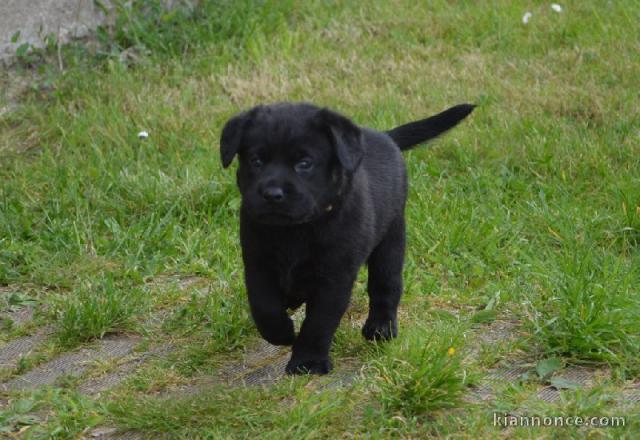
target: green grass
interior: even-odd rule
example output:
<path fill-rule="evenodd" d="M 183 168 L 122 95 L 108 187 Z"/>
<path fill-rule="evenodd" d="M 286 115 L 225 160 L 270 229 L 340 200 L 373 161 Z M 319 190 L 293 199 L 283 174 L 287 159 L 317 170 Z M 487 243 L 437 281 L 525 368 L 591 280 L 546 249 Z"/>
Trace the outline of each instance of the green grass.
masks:
<path fill-rule="evenodd" d="M 27 438 L 39 438 L 62 439 L 74 438 L 81 434 L 86 426 L 91 426 L 102 420 L 102 416 L 98 412 L 98 407 L 95 402 L 68 390 L 50 389 L 46 388 L 33 393 L 31 396 L 11 401 L 0 414 L 0 433 L 6 434 L 8 438 L 15 435 L 15 431 L 21 430 L 27 433 Z M 59 417 L 52 418 L 46 416 L 50 413 L 55 413 Z"/>
<path fill-rule="evenodd" d="M 347 428 L 341 413 L 345 406 L 351 406 L 348 396 L 341 396 L 337 398 L 330 392 L 310 390 L 304 387 L 305 378 L 283 383 L 270 390 L 257 388 L 231 390 L 214 388 L 197 396 L 178 399 L 139 399 L 130 397 L 124 398 L 109 406 L 108 410 L 114 420 L 121 425 L 154 435 L 166 433 L 175 438 L 222 438 L 239 435 L 258 435 L 274 439 L 300 436 L 304 438 L 317 438 L 316 430 L 324 426 L 325 434 L 339 435 L 341 429 Z"/>
<path fill-rule="evenodd" d="M 465 387 L 469 382 L 468 374 L 462 365 L 461 360 L 463 333 L 461 329 L 453 328 L 449 325 L 434 325 L 428 331 L 421 329 L 411 332 L 409 336 L 393 344 L 388 353 L 374 360 L 371 366 L 373 379 L 372 390 L 375 397 L 386 411 L 392 415 L 399 413 L 406 417 L 415 417 L 438 410 L 459 406 Z"/>
<path fill-rule="evenodd" d="M 640 305 L 634 282 L 637 278 L 636 270 L 610 258 L 594 257 L 588 254 L 580 255 L 558 255 L 556 269 L 541 275 L 541 283 L 545 288 L 542 294 L 531 299 L 531 320 L 534 335 L 544 350 L 550 354 L 561 354 L 579 362 L 606 362 L 630 371 L 632 377 L 638 374 L 638 354 L 640 350 L 640 337 L 637 318 Z"/>
<path fill-rule="evenodd" d="M 69 348 L 85 341 L 101 338 L 108 333 L 130 329 L 133 324 L 133 319 L 142 312 L 146 301 L 144 290 L 138 287 L 133 288 L 115 283 L 111 277 L 104 280 L 97 280 L 66 295 L 56 301 L 53 308 L 54 320 L 56 324 L 57 339 L 62 346 Z"/>
<path fill-rule="evenodd" d="M 204 296 L 193 293 L 187 302 L 176 309 L 174 313 L 164 323 L 164 331 L 180 335 L 187 335 L 204 330 L 208 338 L 220 345 L 221 349 L 233 350 L 238 348 L 238 342 L 242 340 L 250 326 L 247 310 L 241 303 L 233 298 L 228 298 L 218 293 L 214 294 L 206 292 Z"/>
<path fill-rule="evenodd" d="M 640 113 L 637 92 L 640 7 L 635 0 L 566 2 L 560 15 L 546 3 L 514 2 L 309 1 L 201 2 L 201 8 L 164 13 L 155 0 L 143 0 L 124 10 L 112 30 L 103 29 L 94 50 L 75 44 L 63 48 L 64 73 L 42 53 L 25 58 L 14 73 L 31 79 L 13 111 L 0 113 L 0 285 L 29 286 L 25 298 L 3 299 L 2 308 L 34 299 L 47 310 L 42 320 L 55 326 L 58 346 L 75 346 L 112 332 L 142 332 L 148 341 L 178 345 L 168 360 L 140 370 L 132 380 L 135 397 L 117 389 L 104 405 L 79 404 L 75 413 L 52 395 L 38 394 L 39 404 L 52 408 L 50 423 L 77 427 L 64 432 L 68 439 L 98 422 L 93 413 L 122 427 L 186 438 L 259 435 L 269 438 L 339 438 L 347 431 L 364 438 L 485 437 L 576 437 L 585 431 L 497 431 L 491 424 L 493 411 L 517 409 L 552 413 L 567 410 L 601 412 L 605 394 L 638 377 L 640 353 L 637 318 L 640 314 Z M 319 390 L 304 378 L 263 390 L 225 388 L 186 399 L 162 399 L 149 395 L 213 372 L 224 360 L 236 359 L 257 337 L 247 313 L 237 229 L 239 198 L 233 171 L 223 171 L 218 157 L 219 131 L 229 116 L 252 105 L 281 100 L 306 100 L 336 108 L 361 124 L 381 129 L 430 115 L 460 102 L 480 105 L 468 120 L 431 145 L 406 154 L 411 188 L 407 210 L 408 245 L 399 341 L 377 350 L 361 340 L 357 324 L 343 322 L 333 352 L 335 364 L 364 366 L 362 380 L 340 389 Z M 564 364 L 587 364 L 615 372 L 606 392 L 598 387 L 593 398 L 567 391 L 561 404 L 541 407 L 530 398 L 539 383 L 516 384 L 491 403 L 473 406 L 460 399 L 466 374 L 481 375 L 493 365 L 525 359 L 530 363 L 559 356 Z M 497 318 L 519 321 L 516 340 L 481 345 L 480 361 L 472 359 L 468 326 L 480 331 Z M 207 292 L 155 288 L 152 281 L 167 275 L 199 276 L 210 286 Z M 630 422 L 623 430 L 596 430 L 593 435 L 634 438 L 639 424 Z M 362 276 L 354 294 L 354 323 L 366 311 Z M 446 354 L 459 328 L 465 339 L 454 359 Z M 155 316 L 162 316 L 163 325 L 147 329 L 140 325 Z M 631 417 L 638 408 L 611 405 Z M 528 26 L 520 21 L 525 11 L 534 12 Z M 150 132 L 146 141 L 136 137 L 141 129 Z"/>

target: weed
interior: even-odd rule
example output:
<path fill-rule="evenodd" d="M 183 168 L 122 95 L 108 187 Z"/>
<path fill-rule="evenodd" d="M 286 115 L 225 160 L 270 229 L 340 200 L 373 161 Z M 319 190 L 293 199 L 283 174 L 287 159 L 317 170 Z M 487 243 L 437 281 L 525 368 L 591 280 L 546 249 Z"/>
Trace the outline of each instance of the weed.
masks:
<path fill-rule="evenodd" d="M 91 400 L 72 391 L 62 389 L 44 388 L 31 393 L 27 396 L 12 403 L 4 414 L 4 416 L 0 416 L 1 429 L 5 429 L 7 433 L 18 431 L 27 438 L 69 439 L 78 437 L 89 427 L 95 426 L 102 418 L 98 412 L 98 406 Z"/>
<path fill-rule="evenodd" d="M 555 268 L 540 278 L 545 289 L 541 295 L 532 298 L 530 306 L 530 324 L 545 353 L 572 357 L 577 362 L 605 362 L 635 371 L 639 368 L 640 338 L 637 331 L 637 318 L 640 313 L 640 299 L 635 288 L 639 280 L 637 271 L 608 258 L 596 255 L 591 252 L 579 250 L 555 260 Z"/>
<path fill-rule="evenodd" d="M 377 398 L 388 412 L 392 414 L 398 412 L 407 417 L 420 416 L 438 409 L 456 407 L 460 402 L 460 398 L 468 381 L 467 373 L 461 363 L 463 348 L 463 331 L 453 326 L 440 324 L 428 329 L 413 329 L 411 333 L 387 349 L 388 353 L 371 363 L 372 387 Z"/>
<path fill-rule="evenodd" d="M 10 403 L 0 414 L 0 432 L 9 435 L 18 431 L 23 431 L 41 422 L 41 418 L 32 413 L 37 409 L 37 402 L 32 399 L 25 398 L 21 399 L 18 399 Z"/>
<path fill-rule="evenodd" d="M 107 276 L 106 278 L 84 286 L 69 294 L 59 298 L 54 305 L 54 312 L 57 328 L 56 333 L 59 343 L 65 347 L 71 347 L 81 342 L 103 337 L 107 333 L 131 328 L 133 321 L 142 310 L 147 301 L 144 289 L 119 284 Z"/>

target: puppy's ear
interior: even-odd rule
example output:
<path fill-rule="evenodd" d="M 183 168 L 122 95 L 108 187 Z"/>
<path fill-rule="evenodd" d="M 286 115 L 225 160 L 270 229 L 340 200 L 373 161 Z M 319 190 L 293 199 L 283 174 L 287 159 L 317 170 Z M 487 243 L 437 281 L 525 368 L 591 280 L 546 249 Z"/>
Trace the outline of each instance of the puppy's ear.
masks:
<path fill-rule="evenodd" d="M 233 159 L 239 151 L 243 138 L 245 132 L 258 111 L 260 107 L 256 107 L 251 110 L 239 114 L 231 118 L 224 126 L 221 134 L 220 145 L 221 159 L 223 168 L 227 168 L 231 163 Z"/>
<path fill-rule="evenodd" d="M 331 110 L 325 108 L 318 111 L 315 120 L 321 128 L 325 130 L 329 136 L 333 144 L 335 153 L 340 163 L 345 170 L 352 172 L 356 170 L 362 160 L 364 153 L 364 147 L 363 136 L 360 128 L 347 118 Z"/>

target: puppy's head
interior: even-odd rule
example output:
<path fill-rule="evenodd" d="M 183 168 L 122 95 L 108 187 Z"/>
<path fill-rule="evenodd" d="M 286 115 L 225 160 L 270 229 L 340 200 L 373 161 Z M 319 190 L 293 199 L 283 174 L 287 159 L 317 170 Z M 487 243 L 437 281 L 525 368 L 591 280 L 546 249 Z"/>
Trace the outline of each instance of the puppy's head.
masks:
<path fill-rule="evenodd" d="M 228 167 L 236 155 L 240 158 L 236 181 L 242 195 L 242 206 L 246 213 L 259 223 L 277 225 L 292 225 L 310 222 L 332 210 L 334 205 L 346 190 L 351 176 L 359 166 L 364 153 L 361 130 L 347 118 L 327 109 L 321 109 L 309 104 L 295 104 L 283 103 L 267 106 L 259 106 L 231 118 L 224 126 L 221 137 L 221 156 L 223 167 Z"/>

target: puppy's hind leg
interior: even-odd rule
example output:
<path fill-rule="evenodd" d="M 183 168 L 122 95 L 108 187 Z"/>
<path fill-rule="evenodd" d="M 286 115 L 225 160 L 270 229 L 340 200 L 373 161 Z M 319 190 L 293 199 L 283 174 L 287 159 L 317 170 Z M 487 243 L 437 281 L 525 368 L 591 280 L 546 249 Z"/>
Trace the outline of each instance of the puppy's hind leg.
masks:
<path fill-rule="evenodd" d="M 368 340 L 387 340 L 397 336 L 397 310 L 403 289 L 402 274 L 405 246 L 405 220 L 401 214 L 392 223 L 384 238 L 373 251 L 368 260 L 368 279 L 369 311 L 368 317 L 362 329 L 363 336 Z"/>

